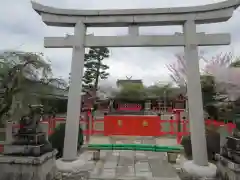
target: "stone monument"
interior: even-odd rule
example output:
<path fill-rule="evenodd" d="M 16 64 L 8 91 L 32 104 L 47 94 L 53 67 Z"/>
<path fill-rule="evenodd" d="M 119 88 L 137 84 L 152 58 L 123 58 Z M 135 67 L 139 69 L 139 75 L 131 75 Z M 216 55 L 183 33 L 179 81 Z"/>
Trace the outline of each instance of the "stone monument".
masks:
<path fill-rule="evenodd" d="M 12 135 L 11 141 L 7 141 L 4 145 L 4 149 L 3 156 L 0 156 L 0 179 L 11 179 L 23 177 L 24 180 L 52 180 L 55 175 L 55 159 L 56 151 L 52 147 L 48 140 L 46 132 L 43 132 L 40 122 L 41 117 L 43 114 L 43 105 L 29 105 L 30 112 L 26 115 L 21 118 L 19 123 L 19 127 L 18 131 L 14 134 L 8 132 L 8 136 Z M 8 131 L 9 129 L 5 130 Z"/>
<path fill-rule="evenodd" d="M 70 27 L 74 27 L 74 35 L 69 35 L 65 37 L 46 37 L 44 42 L 45 48 L 73 48 L 73 54 L 71 68 L 71 84 L 69 89 L 66 128 L 64 148 L 63 160 L 72 161 L 76 160 L 77 156 L 77 143 L 81 101 L 80 93 L 82 90 L 82 83 L 81 81 L 83 73 L 85 47 L 143 47 L 184 46 L 187 75 L 187 91 L 189 111 L 190 126 L 193 157 L 193 161 L 186 162 L 183 167 L 186 171 L 194 175 L 199 175 L 205 177 L 213 177 L 216 173 L 216 167 L 212 164 L 208 163 L 205 133 L 204 117 L 202 99 L 198 58 L 198 46 L 230 45 L 230 34 L 213 34 L 197 33 L 196 28 L 196 24 L 204 24 L 224 22 L 229 20 L 232 16 L 234 11 L 240 4 L 240 0 L 227 0 L 225 1 L 212 4 L 189 7 L 158 8 L 152 9 L 124 9 L 102 10 L 84 10 L 60 9 L 46 6 L 32 2 L 33 9 L 42 17 L 42 21 L 47 25 L 51 26 Z M 139 35 L 139 26 L 162 26 L 164 25 L 179 25 L 183 27 L 183 33 L 176 33 L 172 35 Z M 100 36 L 86 35 L 86 31 L 87 27 L 128 27 L 129 33 L 125 36 Z"/>

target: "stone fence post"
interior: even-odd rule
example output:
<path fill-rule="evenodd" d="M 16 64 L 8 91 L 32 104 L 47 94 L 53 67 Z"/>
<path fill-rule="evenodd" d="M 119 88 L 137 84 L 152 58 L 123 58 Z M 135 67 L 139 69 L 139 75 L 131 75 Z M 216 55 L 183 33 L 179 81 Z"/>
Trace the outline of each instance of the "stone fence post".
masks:
<path fill-rule="evenodd" d="M 11 121 L 7 121 L 5 127 L 6 128 L 5 133 L 6 134 L 5 141 L 7 144 L 11 144 L 13 140 L 13 123 Z"/>
<path fill-rule="evenodd" d="M 42 130 L 45 134 L 46 136 L 47 141 L 48 140 L 49 126 L 48 122 L 40 122 L 40 126 Z"/>

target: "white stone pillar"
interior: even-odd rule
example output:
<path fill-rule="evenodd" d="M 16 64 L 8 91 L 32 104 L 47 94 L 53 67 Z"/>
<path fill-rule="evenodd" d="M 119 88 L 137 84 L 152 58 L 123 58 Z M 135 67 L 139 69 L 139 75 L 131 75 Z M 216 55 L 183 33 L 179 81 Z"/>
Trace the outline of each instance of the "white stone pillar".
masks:
<path fill-rule="evenodd" d="M 185 46 L 184 48 L 186 64 L 187 80 L 187 92 L 188 98 L 190 127 L 191 137 L 192 149 L 193 161 L 196 165 L 203 166 L 207 166 L 208 164 L 207 149 L 206 145 L 205 130 L 204 116 L 203 109 L 202 96 L 200 80 L 199 64 L 198 55 L 198 48 L 196 36 L 196 25 L 194 21 L 186 21 L 183 27 L 183 30 L 185 38 Z"/>
<path fill-rule="evenodd" d="M 74 34 L 75 38 L 74 39 L 73 46 L 73 50 L 71 68 L 71 82 L 68 95 L 67 116 L 64 142 L 63 159 L 65 161 L 72 161 L 76 159 L 77 155 L 77 145 L 79 129 L 79 123 L 81 104 L 82 78 L 83 75 L 84 61 L 85 48 L 84 47 L 86 31 L 86 27 L 82 22 L 78 22 L 75 27 Z"/>

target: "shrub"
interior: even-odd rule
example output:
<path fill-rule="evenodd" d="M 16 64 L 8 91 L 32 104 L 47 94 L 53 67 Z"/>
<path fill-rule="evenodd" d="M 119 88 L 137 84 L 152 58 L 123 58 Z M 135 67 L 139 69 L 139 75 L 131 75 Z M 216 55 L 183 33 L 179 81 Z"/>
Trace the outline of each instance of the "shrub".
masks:
<path fill-rule="evenodd" d="M 192 152 L 191 141 L 190 136 L 183 136 L 182 141 L 181 139 L 181 144 L 184 148 L 185 156 L 187 159 L 191 159 L 192 157 Z"/>
<path fill-rule="evenodd" d="M 208 159 L 210 160 L 214 160 L 215 156 L 214 156 L 215 154 L 220 152 L 220 135 L 217 131 L 213 126 L 208 126 L 206 129 L 206 139 L 207 147 Z M 185 155 L 187 159 L 191 159 L 192 157 L 192 153 L 191 140 L 190 136 L 184 136 L 182 139 L 181 144 L 183 145 L 185 153 Z"/>
<path fill-rule="evenodd" d="M 52 147 L 58 151 L 57 158 L 61 158 L 63 155 L 64 140 L 65 132 L 65 123 L 61 123 L 63 124 L 59 124 L 55 129 L 53 134 L 49 137 L 49 141 L 52 145 Z M 84 142 L 83 132 L 81 127 L 79 124 L 79 128 L 78 145 L 78 149 L 79 151 Z"/>

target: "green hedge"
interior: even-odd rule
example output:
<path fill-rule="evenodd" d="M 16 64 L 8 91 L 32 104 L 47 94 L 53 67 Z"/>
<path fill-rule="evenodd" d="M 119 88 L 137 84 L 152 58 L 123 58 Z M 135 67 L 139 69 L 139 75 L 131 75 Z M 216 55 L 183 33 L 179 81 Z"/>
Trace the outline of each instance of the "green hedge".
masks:
<path fill-rule="evenodd" d="M 64 140 L 65 132 L 65 123 L 61 123 L 63 124 L 59 124 L 55 129 L 53 134 L 49 137 L 49 141 L 52 145 L 53 148 L 58 150 L 57 158 L 61 158 L 63 155 Z M 78 149 L 79 151 L 84 142 L 84 138 L 82 129 L 80 125 L 79 124 L 79 128 L 78 145 Z"/>

